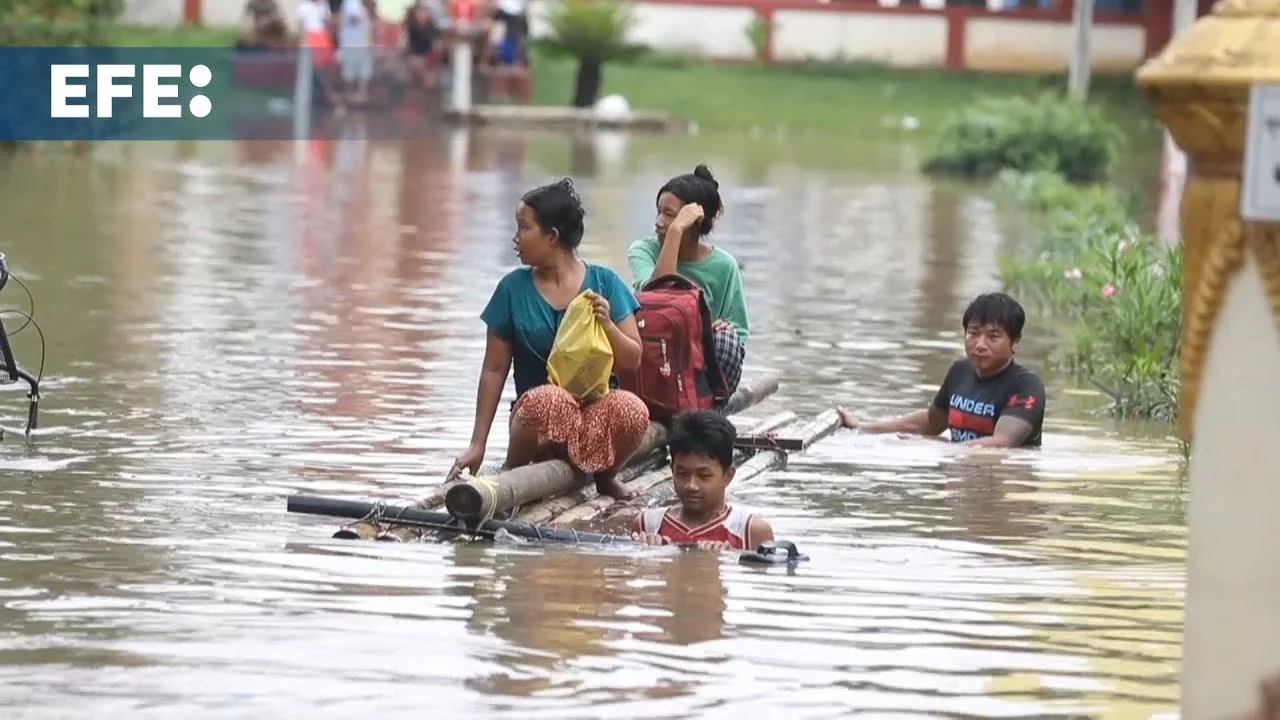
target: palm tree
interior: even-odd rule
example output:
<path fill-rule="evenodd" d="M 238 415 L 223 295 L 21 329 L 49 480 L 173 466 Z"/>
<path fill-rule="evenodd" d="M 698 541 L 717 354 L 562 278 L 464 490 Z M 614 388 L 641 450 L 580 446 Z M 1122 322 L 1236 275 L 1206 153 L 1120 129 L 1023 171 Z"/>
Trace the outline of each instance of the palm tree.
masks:
<path fill-rule="evenodd" d="M 551 33 L 539 43 L 548 54 L 576 58 L 578 62 L 573 103 L 574 107 L 590 107 L 596 102 L 602 83 L 603 67 L 606 62 L 631 59 L 643 53 L 645 47 L 627 42 L 626 36 L 632 23 L 631 6 L 607 0 L 556 0 L 546 15 Z"/>

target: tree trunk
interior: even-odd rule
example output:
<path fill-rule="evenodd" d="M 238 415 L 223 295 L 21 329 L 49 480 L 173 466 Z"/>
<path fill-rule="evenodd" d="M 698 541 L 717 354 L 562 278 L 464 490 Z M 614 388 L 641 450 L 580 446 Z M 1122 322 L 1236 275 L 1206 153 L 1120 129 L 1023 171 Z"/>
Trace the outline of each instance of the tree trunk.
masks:
<path fill-rule="evenodd" d="M 593 106 L 598 97 L 602 80 L 602 62 L 596 59 L 580 58 L 577 71 L 573 106 L 583 108 Z"/>

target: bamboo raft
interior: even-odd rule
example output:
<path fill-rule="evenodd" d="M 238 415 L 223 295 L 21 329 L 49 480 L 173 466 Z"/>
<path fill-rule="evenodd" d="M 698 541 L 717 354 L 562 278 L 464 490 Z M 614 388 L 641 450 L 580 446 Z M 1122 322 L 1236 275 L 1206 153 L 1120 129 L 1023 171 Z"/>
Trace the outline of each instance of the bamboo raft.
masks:
<path fill-rule="evenodd" d="M 656 422 L 650 426 L 638 450 L 616 479 L 636 497 L 622 502 L 598 494 L 591 479 L 562 460 L 543 461 L 502 472 L 490 478 L 461 478 L 441 484 L 410 505 L 389 510 L 385 505 L 300 496 L 290 497 L 288 511 L 356 519 L 334 533 L 333 538 L 404 542 L 418 541 L 445 528 L 466 529 L 469 533 L 488 537 L 503 529 L 521 536 L 582 542 L 609 542 L 622 536 L 580 532 L 577 528 L 588 522 L 626 528 L 644 508 L 671 502 L 674 496 L 665 448 L 668 428 Z M 831 409 L 804 423 L 791 411 L 775 413 L 739 429 L 735 453 L 735 485 L 785 465 L 789 452 L 800 452 L 839 428 L 838 411 Z M 776 375 L 743 382 L 721 412 L 731 417 L 762 403 L 779 389 Z"/>

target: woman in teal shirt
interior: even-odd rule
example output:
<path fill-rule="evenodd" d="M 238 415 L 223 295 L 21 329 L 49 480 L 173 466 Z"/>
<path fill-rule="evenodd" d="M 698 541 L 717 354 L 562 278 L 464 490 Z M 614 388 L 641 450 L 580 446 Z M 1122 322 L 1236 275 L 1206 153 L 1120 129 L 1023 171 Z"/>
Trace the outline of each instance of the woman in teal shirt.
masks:
<path fill-rule="evenodd" d="M 506 381 L 514 367 L 517 398 L 512 409 L 509 446 L 503 469 L 515 468 L 545 457 L 561 456 L 585 473 L 594 474 L 598 491 L 623 500 L 627 495 L 613 476 L 638 447 L 649 425 L 648 411 L 640 397 L 617 388 L 585 407 L 568 390 L 549 384 L 546 365 L 560 323 L 571 300 L 587 291 L 612 346 L 615 367 L 634 369 L 640 364 L 641 346 L 634 313 L 640 307 L 632 291 L 613 270 L 578 260 L 576 250 L 584 237 L 584 209 L 571 181 L 567 179 L 528 191 L 517 206 L 514 250 L 524 266 L 511 272 L 500 280 L 481 316 L 488 329 L 486 350 L 478 389 L 475 419 L 470 447 L 456 459 L 449 479 L 456 478 L 465 468 L 475 474 L 483 460 L 488 437 Z"/>
<path fill-rule="evenodd" d="M 736 258 L 724 249 L 705 243 L 703 239 L 713 231 L 715 218 L 724 210 L 717 183 L 707 165 L 699 164 L 692 173 L 672 178 L 658 190 L 655 237 L 638 240 L 628 249 L 628 261 L 637 291 L 655 277 L 676 274 L 686 277 L 704 292 L 714 323 L 715 354 L 730 394 L 738 387 L 745 355 L 745 343 L 749 335 L 749 323 L 741 274 Z"/>

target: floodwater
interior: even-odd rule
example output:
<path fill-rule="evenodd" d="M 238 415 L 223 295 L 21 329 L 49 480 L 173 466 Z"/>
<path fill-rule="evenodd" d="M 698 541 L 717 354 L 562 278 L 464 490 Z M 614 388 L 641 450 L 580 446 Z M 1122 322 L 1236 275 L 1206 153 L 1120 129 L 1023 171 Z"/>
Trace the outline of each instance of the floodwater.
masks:
<path fill-rule="evenodd" d="M 4 718 L 484 717 L 501 718 L 1171 717 L 1176 713 L 1185 543 L 1183 486 L 1169 427 L 1114 423 L 1091 414 L 1102 400 L 1053 376 L 1043 450 L 965 453 L 938 442 L 838 433 L 792 459 L 788 468 L 735 486 L 735 500 L 759 509 L 812 559 L 792 572 L 738 565 L 733 555 L 518 545 L 369 543 L 329 539 L 342 520 L 286 514 L 285 496 L 299 492 L 363 499 L 409 500 L 440 480 L 469 437 L 484 332 L 477 317 L 496 279 L 513 266 L 511 209 L 524 188 L 573 173 L 588 204 L 586 258 L 625 270 L 625 245 L 651 227 L 653 194 L 667 177 L 705 160 L 719 173 L 728 207 L 717 240 L 742 258 L 754 328 L 746 374 L 779 373 L 781 391 L 751 416 L 791 409 L 804 418 L 840 402 L 869 418 L 921 408 L 960 349 L 959 314 L 970 296 L 994 286 L 995 255 L 1013 244 L 991 202 L 968 189 L 932 185 L 915 173 L 918 148 L 890 141 L 817 158 L 711 140 L 455 133 L 410 143 L 368 141 L 357 124 L 340 144 L 162 143 L 102 146 L 92 157 L 29 154 L 0 163 L 1 250 L 32 291 L 48 348 L 40 431 L 30 444 L 11 434 L 0 445 L 0 710 Z M 26 409 L 20 389 L 0 394 L 3 424 L 20 425 Z M 31 328 L 15 338 L 23 365 L 37 369 L 40 347 Z M 506 415 L 499 413 L 487 460 L 503 457 Z M 0 303 L 25 309 L 27 297 L 11 282 Z"/>

